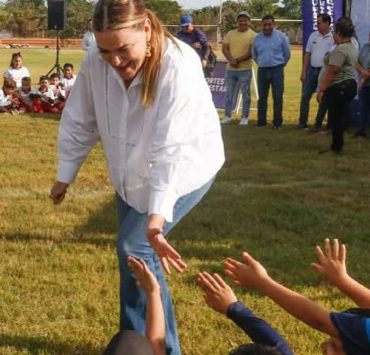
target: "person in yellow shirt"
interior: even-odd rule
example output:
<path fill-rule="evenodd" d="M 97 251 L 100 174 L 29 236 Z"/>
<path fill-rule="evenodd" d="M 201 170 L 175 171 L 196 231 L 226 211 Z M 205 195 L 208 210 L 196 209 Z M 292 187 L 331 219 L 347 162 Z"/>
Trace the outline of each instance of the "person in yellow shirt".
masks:
<path fill-rule="evenodd" d="M 236 29 L 229 31 L 226 36 L 223 43 L 222 50 L 223 53 L 228 62 L 226 74 L 226 94 L 225 115 L 221 122 L 222 123 L 227 123 L 231 121 L 231 117 L 233 105 L 237 91 L 238 84 L 240 85 L 243 101 L 243 105 L 242 118 L 239 125 L 247 125 L 250 107 L 250 84 L 252 76 L 252 58 L 251 56 L 252 46 L 256 33 L 249 28 L 250 15 L 245 11 L 241 11 L 236 18 Z"/>

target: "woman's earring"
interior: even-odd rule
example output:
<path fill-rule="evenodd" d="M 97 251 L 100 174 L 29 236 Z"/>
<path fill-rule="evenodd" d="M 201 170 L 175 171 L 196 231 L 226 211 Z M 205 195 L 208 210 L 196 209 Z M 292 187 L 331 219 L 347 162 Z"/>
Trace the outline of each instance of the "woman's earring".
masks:
<path fill-rule="evenodd" d="M 151 57 L 152 53 L 151 55 L 151 47 L 152 49 L 150 41 L 147 41 L 146 44 L 146 56 L 147 58 Z"/>

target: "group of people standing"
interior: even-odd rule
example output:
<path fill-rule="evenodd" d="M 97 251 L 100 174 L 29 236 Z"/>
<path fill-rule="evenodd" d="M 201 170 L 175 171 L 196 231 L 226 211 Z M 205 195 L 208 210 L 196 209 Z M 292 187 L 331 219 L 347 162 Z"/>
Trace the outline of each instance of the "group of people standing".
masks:
<path fill-rule="evenodd" d="M 250 85 L 252 77 L 252 59 L 258 64 L 258 78 L 257 76 L 259 98 L 258 103 L 258 114 L 257 127 L 263 127 L 267 125 L 267 102 L 270 86 L 272 90 L 273 100 L 273 126 L 276 130 L 281 128 L 283 120 L 284 68 L 290 58 L 290 49 L 287 37 L 280 31 L 275 28 L 275 18 L 271 15 L 267 15 L 262 18 L 262 32 L 257 34 L 249 27 L 250 17 L 248 13 L 243 11 L 238 14 L 236 21 L 236 29 L 230 31 L 225 37 L 222 49 L 225 57 L 228 61 L 226 76 L 226 96 L 225 115 L 221 122 L 223 124 L 231 121 L 232 109 L 235 103 L 238 85 L 239 84 L 242 94 L 243 106 L 242 117 L 240 123 L 242 125 L 247 125 L 249 116 L 251 98 L 250 97 Z"/>
<path fill-rule="evenodd" d="M 327 14 L 319 14 L 317 18 L 317 30 L 310 35 L 305 51 L 301 77 L 303 83 L 300 109 L 299 123 L 297 129 L 308 129 L 309 102 L 313 94 L 317 92 L 318 108 L 314 126 L 310 129 L 314 132 L 321 131 L 326 112 L 328 113 L 328 122 L 327 126 L 332 132 L 332 143 L 329 151 L 337 154 L 341 152 L 344 144 L 344 131 L 350 115 L 350 104 L 354 97 L 359 93 L 360 118 L 355 136 L 365 136 L 370 117 L 370 91 L 366 88 L 370 88 L 370 57 L 369 44 L 365 44 L 359 51 L 359 45 L 355 35 L 355 28 L 350 18 L 343 17 L 338 20 L 334 27 L 334 32 L 331 31 L 331 17 Z"/>
<path fill-rule="evenodd" d="M 355 36 L 355 28 L 350 18 L 342 17 L 336 23 L 332 33 L 331 24 L 331 17 L 324 13 L 317 16 L 317 30 L 311 34 L 306 45 L 301 75 L 302 87 L 302 92 L 297 129 L 308 129 L 309 106 L 312 95 L 316 93 L 319 104 L 314 126 L 310 129 L 314 132 L 321 130 L 326 113 L 328 113 L 328 126 L 332 132 L 332 143 L 330 151 L 334 153 L 341 153 L 344 144 L 343 139 L 346 118 L 350 113 L 350 103 L 359 91 L 360 105 L 360 121 L 355 136 L 366 136 L 366 130 L 370 120 L 370 79 L 370 44 L 365 44 L 358 55 L 359 46 Z M 222 49 L 228 63 L 226 75 L 226 95 L 225 114 L 220 123 L 227 123 L 231 121 L 232 109 L 235 104 L 238 84 L 241 90 L 243 105 L 242 117 L 239 124 L 247 126 L 250 107 L 250 84 L 252 76 L 252 59 L 258 66 L 257 82 L 258 86 L 258 110 L 256 127 L 266 127 L 267 100 L 270 87 L 272 88 L 273 106 L 273 128 L 277 129 L 281 128 L 283 121 L 284 68 L 290 58 L 290 48 L 286 35 L 275 28 L 275 21 L 273 16 L 267 15 L 262 18 L 262 31 L 258 35 L 249 27 L 250 15 L 245 12 L 239 12 L 236 21 L 236 29 L 229 32 L 225 37 Z"/>
<path fill-rule="evenodd" d="M 21 52 L 17 52 L 12 54 L 10 65 L 3 75 L 3 86 L 0 92 L 0 112 L 4 113 L 17 114 L 28 112 L 42 113 L 46 112 L 53 113 L 58 113 L 62 112 L 67 97 L 76 79 L 73 69 L 73 65 L 69 63 L 65 63 L 63 67 L 63 75 L 61 76 L 57 73 L 52 73 L 49 77 L 45 75 L 41 76 L 37 87 L 33 87 L 29 71 L 23 64 Z"/>

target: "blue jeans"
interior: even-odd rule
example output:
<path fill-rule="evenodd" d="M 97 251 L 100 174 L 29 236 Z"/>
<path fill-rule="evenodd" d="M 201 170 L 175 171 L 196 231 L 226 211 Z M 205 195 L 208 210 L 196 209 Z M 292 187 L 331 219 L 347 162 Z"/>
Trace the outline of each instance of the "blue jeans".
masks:
<path fill-rule="evenodd" d="M 316 91 L 318 84 L 318 79 L 321 68 L 315 68 L 309 65 L 308 67 L 305 80 L 302 86 L 302 92 L 300 106 L 299 124 L 303 125 L 307 125 L 308 119 L 309 110 L 310 102 L 312 96 Z M 325 100 L 322 100 L 318 107 L 318 109 L 315 121 L 315 125 L 319 127 L 322 126 L 327 110 L 327 104 Z"/>
<path fill-rule="evenodd" d="M 159 259 L 154 251 L 149 244 L 145 233 L 145 229 L 148 217 L 148 213 L 140 213 L 130 206 L 117 194 L 116 196 L 119 227 L 117 243 L 117 252 L 119 261 L 120 277 L 120 330 L 135 330 L 142 334 L 145 334 L 145 324 L 146 302 L 145 293 L 136 285 L 136 281 L 129 268 L 127 262 L 127 257 L 131 255 L 145 260 L 149 267 L 156 277 L 160 285 L 166 323 L 166 342 L 167 354 L 176 355 L 181 354 L 176 326 L 176 321 L 172 305 L 172 301 Z M 174 213 L 173 222 L 165 224 L 164 229 L 164 235 L 167 235 L 170 230 L 199 202 L 209 189 L 215 179 L 212 179 L 200 188 L 178 199 L 174 207 Z"/>
<path fill-rule="evenodd" d="M 242 116 L 248 118 L 249 115 L 251 99 L 250 94 L 250 84 L 252 76 L 252 70 L 243 70 L 239 71 L 235 70 L 226 70 L 226 94 L 225 115 L 231 117 L 232 112 L 234 104 L 236 100 L 237 90 L 237 85 L 239 82 L 242 95 L 243 105 Z"/>
<path fill-rule="evenodd" d="M 284 66 L 282 65 L 271 67 L 258 67 L 258 91 L 259 95 L 258 106 L 258 125 L 267 125 L 266 113 L 267 115 L 267 104 L 270 85 L 272 87 L 273 103 L 273 126 L 281 126 L 283 121 L 282 115 L 283 105 L 284 81 Z"/>
<path fill-rule="evenodd" d="M 365 133 L 368 127 L 370 120 L 370 86 L 367 86 L 362 88 L 359 92 L 360 110 L 360 115 L 358 131 L 360 133 Z"/>

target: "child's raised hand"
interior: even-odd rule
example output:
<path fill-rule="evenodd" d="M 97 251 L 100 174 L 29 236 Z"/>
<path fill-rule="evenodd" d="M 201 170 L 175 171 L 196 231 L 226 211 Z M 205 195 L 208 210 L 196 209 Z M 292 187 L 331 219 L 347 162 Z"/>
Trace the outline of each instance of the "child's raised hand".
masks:
<path fill-rule="evenodd" d="M 206 272 L 202 272 L 198 274 L 197 281 L 199 285 L 204 291 L 204 297 L 207 304 L 211 308 L 219 313 L 226 314 L 229 306 L 233 303 L 237 301 L 237 299 L 235 295 L 231 289 L 217 273 L 212 275 Z"/>
<path fill-rule="evenodd" d="M 264 285 L 270 278 L 265 268 L 256 260 L 250 255 L 246 252 L 242 252 L 242 257 L 245 263 L 239 262 L 231 258 L 227 258 L 224 263 L 225 273 L 237 284 L 243 287 L 254 289 L 261 289 Z"/>
<path fill-rule="evenodd" d="M 142 288 L 147 295 L 155 293 L 160 291 L 160 287 L 158 282 L 154 275 L 150 270 L 144 260 L 136 258 L 129 256 L 128 259 L 128 264 L 132 272 L 136 276 L 138 286 Z"/>
<path fill-rule="evenodd" d="M 346 266 L 346 249 L 345 245 L 339 243 L 338 239 L 333 240 L 332 245 L 329 239 L 324 239 L 324 251 L 319 247 L 321 246 L 316 246 L 315 252 L 320 263 L 311 263 L 311 266 L 332 284 L 337 286 L 348 277 Z"/>

